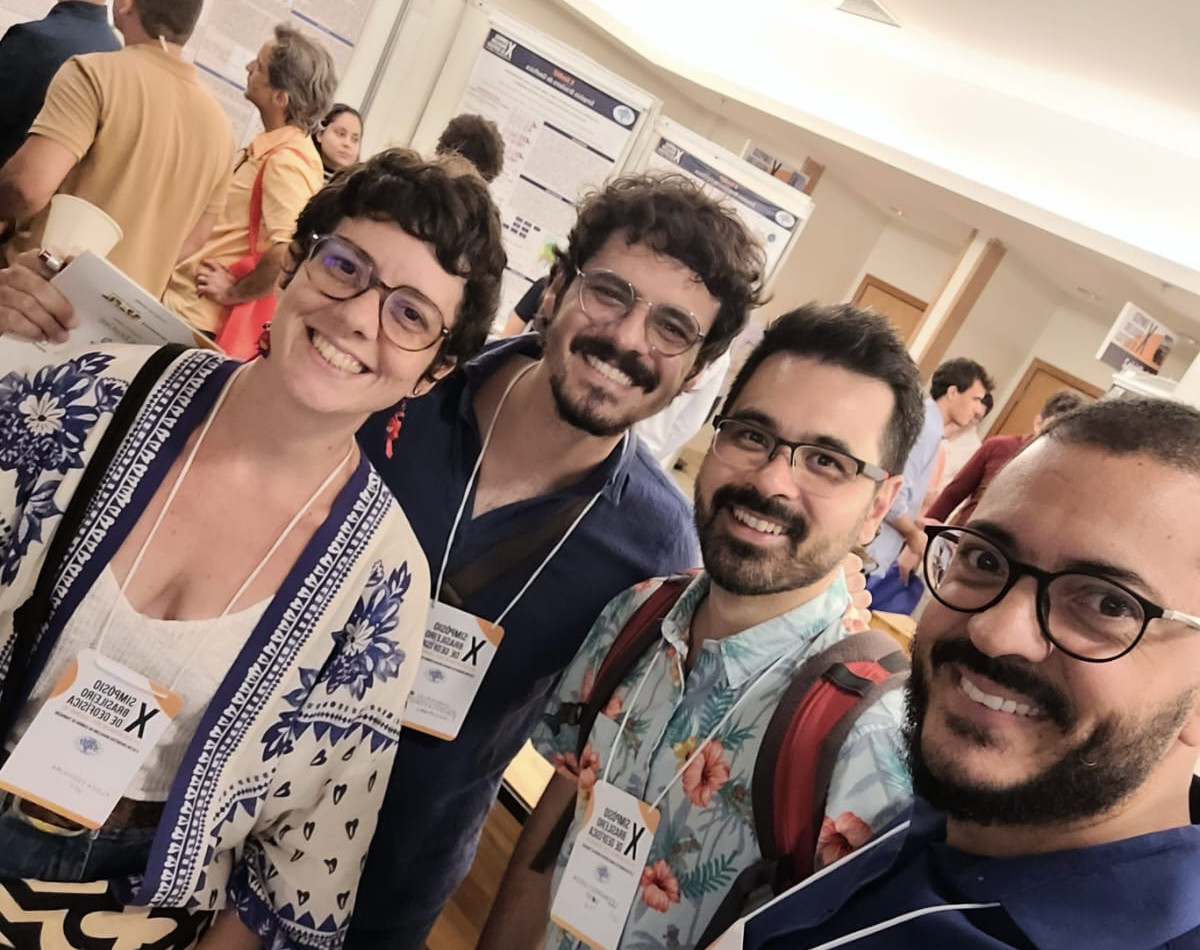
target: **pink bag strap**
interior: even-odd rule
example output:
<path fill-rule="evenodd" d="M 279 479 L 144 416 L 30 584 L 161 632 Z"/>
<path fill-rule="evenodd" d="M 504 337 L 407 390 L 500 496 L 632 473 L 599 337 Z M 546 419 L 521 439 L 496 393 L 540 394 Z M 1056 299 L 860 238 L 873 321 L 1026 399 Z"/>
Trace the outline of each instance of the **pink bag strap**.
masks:
<path fill-rule="evenodd" d="M 258 256 L 258 240 L 262 219 L 262 181 L 270 158 L 278 152 L 289 151 L 306 160 L 306 156 L 299 149 L 285 145 L 281 145 L 272 149 L 265 154 L 256 176 L 251 193 L 249 213 L 249 245 L 251 255 Z"/>

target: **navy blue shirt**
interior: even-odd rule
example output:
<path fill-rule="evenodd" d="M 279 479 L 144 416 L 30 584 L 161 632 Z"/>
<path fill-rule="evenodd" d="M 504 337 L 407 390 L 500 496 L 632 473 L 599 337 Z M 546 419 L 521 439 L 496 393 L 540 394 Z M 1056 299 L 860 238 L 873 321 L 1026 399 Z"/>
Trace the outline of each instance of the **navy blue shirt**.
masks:
<path fill-rule="evenodd" d="M 6 162 L 20 147 L 29 129 L 41 108 L 50 82 L 63 63 L 72 56 L 85 53 L 115 51 L 121 48 L 119 39 L 108 23 L 106 5 L 73 0 L 63 0 L 54 6 L 43 20 L 11 25 L 0 41 L 0 164 Z"/>
<path fill-rule="evenodd" d="M 853 950 L 949 948 L 969 950 L 1175 950 L 1200 947 L 1200 828 L 1189 826 L 1091 847 L 1009 858 L 990 858 L 961 852 L 945 843 L 945 820 L 919 799 L 913 806 L 910 825 L 872 846 L 868 845 L 831 873 L 813 880 L 745 922 L 743 950 L 807 950 L 866 928 L 879 929 L 843 944 Z M 902 922 L 895 918 L 926 908 L 939 909 Z M 958 904 L 995 905 L 961 910 L 945 909 Z"/>
<path fill-rule="evenodd" d="M 457 738 L 449 743 L 408 729 L 402 734 L 389 787 L 362 880 L 346 948 L 421 946 L 425 932 L 470 866 L 480 830 L 495 797 L 503 771 L 529 736 L 559 675 L 578 650 L 592 624 L 608 601 L 626 588 L 650 577 L 677 572 L 700 564 L 689 503 L 633 436 L 579 483 L 560 492 L 508 505 L 462 521 L 454 540 L 447 574 L 477 559 L 517 526 L 541 523 L 547 515 L 600 493 L 600 498 L 503 623 L 505 637 Z M 483 381 L 515 354 L 538 356 L 539 339 L 528 334 L 499 342 L 410 405 L 390 460 L 384 451 L 389 413 L 377 414 L 359 432 L 360 445 L 399 499 L 428 558 L 434 583 L 448 541 L 451 525 L 481 447 L 481 434 L 471 402 Z M 464 609 L 493 622 L 532 574 L 529 566 L 509 571 L 465 601 Z"/>

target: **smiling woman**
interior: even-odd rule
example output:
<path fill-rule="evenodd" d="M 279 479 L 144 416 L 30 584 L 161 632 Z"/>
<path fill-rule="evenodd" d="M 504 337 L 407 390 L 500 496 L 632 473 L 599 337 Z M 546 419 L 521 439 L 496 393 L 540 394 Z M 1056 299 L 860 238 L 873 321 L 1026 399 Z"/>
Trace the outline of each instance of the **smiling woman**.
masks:
<path fill-rule="evenodd" d="M 498 216 L 482 181 L 468 165 L 396 151 L 379 155 L 317 194 L 300 217 L 284 290 L 260 358 L 244 365 L 211 353 L 94 346 L 67 361 L 0 378 L 0 649 L 12 658 L 0 682 L 1 784 L 10 791 L 0 802 L 0 935 L 30 945 L 30 928 L 48 924 L 41 944 L 88 946 L 117 934 L 121 945 L 187 946 L 216 918 L 200 946 L 337 947 L 347 927 L 360 871 L 388 775 L 424 632 L 429 571 L 404 514 L 353 441 L 368 415 L 422 392 L 480 347 L 495 311 L 504 261 Z"/>

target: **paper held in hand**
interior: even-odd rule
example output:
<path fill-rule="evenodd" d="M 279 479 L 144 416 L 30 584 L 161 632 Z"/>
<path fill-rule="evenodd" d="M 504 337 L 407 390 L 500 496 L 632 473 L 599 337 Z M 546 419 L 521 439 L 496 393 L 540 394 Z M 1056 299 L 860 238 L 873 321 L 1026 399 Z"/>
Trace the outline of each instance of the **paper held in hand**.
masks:
<path fill-rule="evenodd" d="M 67 342 L 62 344 L 32 343 L 10 334 L 0 337 L 0 374 L 35 363 L 44 363 L 58 351 L 75 353 L 80 345 L 96 343 L 133 343 L 157 346 L 172 342 L 215 349 L 215 344 L 195 330 L 112 264 L 90 252 L 83 252 L 50 281 L 73 305 L 78 321 Z"/>

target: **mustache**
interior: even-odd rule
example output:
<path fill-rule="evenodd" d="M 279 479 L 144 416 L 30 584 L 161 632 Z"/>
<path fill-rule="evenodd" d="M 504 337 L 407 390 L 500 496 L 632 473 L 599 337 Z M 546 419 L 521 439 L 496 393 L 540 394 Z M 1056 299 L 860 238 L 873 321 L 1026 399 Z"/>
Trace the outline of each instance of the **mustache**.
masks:
<path fill-rule="evenodd" d="M 992 657 L 982 653 L 966 637 L 936 641 L 930 649 L 930 667 L 934 670 L 945 664 L 954 663 L 966 670 L 987 678 L 999 685 L 1025 695 L 1063 732 L 1067 732 L 1077 718 L 1074 706 L 1064 693 L 1033 671 L 1026 662 L 1010 657 Z"/>
<path fill-rule="evenodd" d="M 805 518 L 779 501 L 764 496 L 751 486 L 743 485 L 726 485 L 719 488 L 714 492 L 711 503 L 712 515 L 716 513 L 721 507 L 736 506 L 783 525 L 788 536 L 796 542 L 804 541 L 809 532 L 809 524 Z"/>
<path fill-rule="evenodd" d="M 612 341 L 604 337 L 588 336 L 575 336 L 570 345 L 570 352 L 583 356 L 591 356 L 612 365 L 631 378 L 634 384 L 648 392 L 652 391 L 657 387 L 660 380 L 658 375 L 634 352 L 626 350 L 619 350 Z"/>

